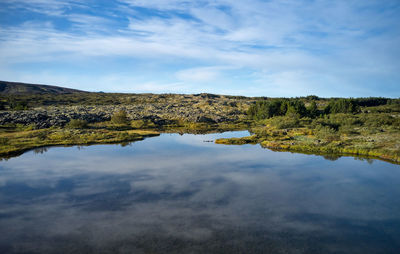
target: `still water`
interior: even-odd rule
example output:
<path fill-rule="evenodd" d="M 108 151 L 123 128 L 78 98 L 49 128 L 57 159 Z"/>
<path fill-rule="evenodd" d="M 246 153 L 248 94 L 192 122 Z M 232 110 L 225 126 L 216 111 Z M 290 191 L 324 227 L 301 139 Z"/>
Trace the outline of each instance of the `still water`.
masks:
<path fill-rule="evenodd" d="M 100 145 L 85 147 L 61 147 L 38 151 L 32 151 L 0 163 L 0 253 L 364 253 L 400 253 L 400 166 L 380 161 L 365 160 L 343 157 L 334 161 L 318 156 L 269 151 L 257 145 L 228 146 L 205 142 L 219 137 L 246 136 L 247 131 L 218 134 L 196 135 L 165 134 L 128 145 Z"/>

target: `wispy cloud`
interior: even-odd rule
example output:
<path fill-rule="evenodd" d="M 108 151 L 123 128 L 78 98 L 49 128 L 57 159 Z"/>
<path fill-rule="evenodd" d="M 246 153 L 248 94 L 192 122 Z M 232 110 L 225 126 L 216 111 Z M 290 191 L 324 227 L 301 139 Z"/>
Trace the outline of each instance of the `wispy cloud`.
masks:
<path fill-rule="evenodd" d="M 219 84 L 235 83 L 231 76 L 220 68 L 235 68 L 244 83 L 250 69 L 255 78 L 246 80 L 257 91 L 262 92 L 264 87 L 275 87 L 276 95 L 284 96 L 287 89 L 306 95 L 310 87 L 317 87 L 317 94 L 339 96 L 356 95 L 355 91 L 364 91 L 363 97 L 373 92 L 377 82 L 386 85 L 389 94 L 400 93 L 397 87 L 400 77 L 398 73 L 400 52 L 397 46 L 400 42 L 400 30 L 397 25 L 399 20 L 400 8 L 398 1 L 322 1 L 267 1 L 256 0 L 249 2 L 228 0 L 192 1 L 175 0 L 171 1 L 158 0 L 154 1 L 129 0 L 111 1 L 105 6 L 100 5 L 94 7 L 80 1 L 42 0 L 27 1 L 21 0 L 7 0 L 2 3 L 3 9 L 16 14 L 21 11 L 29 14 L 18 22 L 2 20 L 0 24 L 0 50 L 2 66 L 23 74 L 32 70 L 19 67 L 24 64 L 39 62 L 51 72 L 55 62 L 60 66 L 64 62 L 90 63 L 95 58 L 105 58 L 116 63 L 128 60 L 139 63 L 155 73 L 170 71 L 175 80 L 162 81 L 149 74 L 144 83 L 177 83 L 184 81 L 188 88 L 204 83 L 204 90 L 212 90 L 209 82 L 214 80 Z M 220 85 L 216 90 L 227 93 L 233 93 L 232 86 Z M 133 71 L 137 66 L 125 65 L 136 75 L 143 70 Z M 333 83 L 345 90 L 332 92 Z M 345 88 L 351 84 L 359 89 Z M 91 70 L 93 77 L 98 75 L 95 70 Z M 34 13 L 41 13 L 41 18 Z"/>
<path fill-rule="evenodd" d="M 15 10 L 25 10 L 30 12 L 43 14 L 51 16 L 62 16 L 66 10 L 70 9 L 74 7 L 83 6 L 80 2 L 81 1 L 71 0 L 31 0 L 33 1 L 27 0 L 5 0 L 1 2 L 6 5 L 8 9 Z"/>
<path fill-rule="evenodd" d="M 221 77 L 222 73 L 223 70 L 230 69 L 229 67 L 225 66 L 211 66 L 209 67 L 205 67 L 193 68 L 181 70 L 176 73 L 176 76 L 179 80 L 191 82 L 192 81 L 196 82 L 211 81 L 216 81 L 218 77 L 219 78 Z"/>

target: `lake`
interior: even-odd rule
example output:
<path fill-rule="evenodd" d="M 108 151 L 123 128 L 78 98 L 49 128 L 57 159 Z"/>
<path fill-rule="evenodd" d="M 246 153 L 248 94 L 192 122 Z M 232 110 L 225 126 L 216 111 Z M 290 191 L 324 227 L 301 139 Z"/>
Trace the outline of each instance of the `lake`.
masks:
<path fill-rule="evenodd" d="M 346 156 L 332 161 L 321 156 L 269 151 L 257 145 L 227 146 L 206 142 L 221 137 L 234 137 L 247 136 L 248 132 L 230 132 L 219 134 L 195 135 L 164 134 L 127 145 L 98 145 L 83 147 L 57 147 L 32 151 L 0 163 L 0 253 L 364 253 L 400 253 L 400 166 L 377 160 L 364 160 Z"/>

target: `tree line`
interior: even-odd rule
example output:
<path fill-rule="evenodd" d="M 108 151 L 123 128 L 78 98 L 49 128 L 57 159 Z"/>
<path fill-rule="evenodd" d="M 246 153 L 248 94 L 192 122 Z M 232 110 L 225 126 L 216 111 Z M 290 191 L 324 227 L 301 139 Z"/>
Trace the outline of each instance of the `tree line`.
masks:
<path fill-rule="evenodd" d="M 252 118 L 258 120 L 269 118 L 276 116 L 290 116 L 309 117 L 314 118 L 318 116 L 326 114 L 345 113 L 359 113 L 362 107 L 370 107 L 384 105 L 389 105 L 395 103 L 399 104 L 400 100 L 398 99 L 394 99 L 375 97 L 369 98 L 336 98 L 330 99 L 327 105 L 323 109 L 319 109 L 314 99 L 310 102 L 307 108 L 302 100 L 297 98 L 293 99 L 273 99 L 259 100 L 251 105 L 247 113 Z"/>

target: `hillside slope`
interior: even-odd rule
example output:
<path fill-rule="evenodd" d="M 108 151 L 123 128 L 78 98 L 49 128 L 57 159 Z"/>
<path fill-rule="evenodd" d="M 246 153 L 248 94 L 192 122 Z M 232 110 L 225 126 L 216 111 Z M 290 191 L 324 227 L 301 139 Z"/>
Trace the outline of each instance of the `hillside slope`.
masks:
<path fill-rule="evenodd" d="M 31 84 L 15 82 L 1 81 L 0 82 L 0 94 L 55 94 L 63 94 L 80 93 L 85 92 L 85 91 L 55 86 L 47 85 Z"/>

